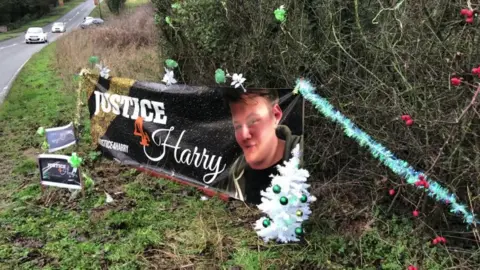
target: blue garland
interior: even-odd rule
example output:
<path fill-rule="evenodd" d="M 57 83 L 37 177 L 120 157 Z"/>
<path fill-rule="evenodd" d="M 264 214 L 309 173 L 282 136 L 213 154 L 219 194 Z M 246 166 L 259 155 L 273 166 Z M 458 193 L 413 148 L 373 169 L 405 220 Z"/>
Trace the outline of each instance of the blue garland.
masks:
<path fill-rule="evenodd" d="M 316 109 L 320 111 L 326 118 L 341 125 L 344 131 L 345 135 L 356 140 L 361 146 L 365 146 L 369 148 L 371 154 L 398 175 L 406 179 L 409 184 L 414 185 L 422 175 L 428 184 L 427 187 L 422 186 L 418 186 L 418 188 L 427 190 L 429 196 L 443 203 L 449 204 L 452 213 L 463 215 L 464 222 L 470 226 L 473 223 L 479 223 L 475 216 L 470 212 L 466 206 L 459 203 L 456 195 L 451 193 L 445 188 L 435 181 L 430 179 L 421 172 L 417 171 L 405 161 L 395 157 L 393 153 L 370 137 L 370 136 L 360 129 L 350 120 L 343 115 L 338 111 L 324 98 L 315 93 L 315 89 L 310 82 L 303 79 L 297 79 L 296 86 L 293 93 L 300 93 L 304 98 L 312 103 Z"/>

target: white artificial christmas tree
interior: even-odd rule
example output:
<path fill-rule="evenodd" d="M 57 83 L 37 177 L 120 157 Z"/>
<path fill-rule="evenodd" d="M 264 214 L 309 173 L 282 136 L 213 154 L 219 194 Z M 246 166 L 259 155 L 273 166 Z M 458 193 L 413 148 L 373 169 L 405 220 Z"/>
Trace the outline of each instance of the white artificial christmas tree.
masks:
<path fill-rule="evenodd" d="M 300 158 L 301 153 L 298 143 L 292 152 L 293 157 L 288 161 L 284 161 L 284 166 L 278 164 L 279 175 L 271 176 L 273 177 L 271 185 L 265 191 L 261 191 L 262 199 L 262 203 L 257 207 L 269 216 L 263 217 L 256 221 L 255 228 L 257 234 L 267 242 L 272 239 L 285 243 L 293 241 L 299 241 L 298 237 L 304 234 L 302 225 L 303 221 L 307 220 L 311 212 L 309 205 L 312 202 L 316 201 L 316 197 L 312 196 L 307 189 L 311 186 L 305 182 L 309 176 L 309 171 L 299 168 Z"/>

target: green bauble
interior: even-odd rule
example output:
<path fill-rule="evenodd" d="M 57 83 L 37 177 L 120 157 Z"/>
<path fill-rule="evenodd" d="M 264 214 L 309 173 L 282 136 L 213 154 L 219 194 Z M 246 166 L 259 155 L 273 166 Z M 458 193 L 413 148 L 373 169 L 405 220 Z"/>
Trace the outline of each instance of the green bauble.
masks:
<path fill-rule="evenodd" d="M 271 225 L 271 223 L 270 219 L 267 218 L 263 220 L 263 225 L 265 228 Z"/>
<path fill-rule="evenodd" d="M 297 210 L 296 213 L 296 215 L 300 217 L 303 216 L 303 212 L 301 210 Z"/>
<path fill-rule="evenodd" d="M 277 194 L 281 192 L 281 187 L 279 185 L 275 185 L 274 187 L 273 185 L 273 192 Z"/>
<path fill-rule="evenodd" d="M 216 83 L 225 83 L 226 81 L 226 76 L 225 71 L 224 71 L 221 69 L 217 69 L 215 72 L 215 79 Z"/>
<path fill-rule="evenodd" d="M 168 59 L 165 61 L 165 65 L 168 66 L 166 67 L 172 70 L 177 67 L 178 67 L 178 63 L 174 60 L 172 59 Z"/>
<path fill-rule="evenodd" d="M 283 195 L 280 199 L 280 203 L 283 205 L 289 204 L 288 203 L 288 198 L 287 198 L 284 196 Z"/>
<path fill-rule="evenodd" d="M 306 203 L 308 201 L 308 197 L 306 195 L 302 195 L 300 199 L 300 200 L 302 203 Z"/>
<path fill-rule="evenodd" d="M 302 236 L 304 233 L 303 228 L 299 227 L 298 226 L 295 230 L 295 234 L 298 236 Z"/>
<path fill-rule="evenodd" d="M 99 62 L 99 58 L 96 56 L 91 56 L 89 59 L 89 63 L 94 64 L 98 63 Z"/>

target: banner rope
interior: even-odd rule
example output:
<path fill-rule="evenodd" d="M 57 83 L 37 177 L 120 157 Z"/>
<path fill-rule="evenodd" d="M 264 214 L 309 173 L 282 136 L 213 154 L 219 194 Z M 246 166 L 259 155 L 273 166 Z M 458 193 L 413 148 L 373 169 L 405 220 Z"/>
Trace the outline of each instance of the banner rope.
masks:
<path fill-rule="evenodd" d="M 474 225 L 475 227 L 478 220 L 473 213 L 468 210 L 467 206 L 460 203 L 455 194 L 451 193 L 447 189 L 437 182 L 429 178 L 422 172 L 417 171 L 405 161 L 397 158 L 393 153 L 372 138 L 366 133 L 356 126 L 353 122 L 338 111 L 324 98 L 315 93 L 315 89 L 310 82 L 302 78 L 297 80 L 293 93 L 296 94 L 300 93 L 305 99 L 312 103 L 317 110 L 330 120 L 340 125 L 343 129 L 346 136 L 355 140 L 360 146 L 368 148 L 372 156 L 376 158 L 397 175 L 404 178 L 410 185 L 414 185 L 418 188 L 426 191 L 429 196 L 450 206 L 450 212 L 457 214 L 462 215 L 465 223 L 469 226 Z"/>

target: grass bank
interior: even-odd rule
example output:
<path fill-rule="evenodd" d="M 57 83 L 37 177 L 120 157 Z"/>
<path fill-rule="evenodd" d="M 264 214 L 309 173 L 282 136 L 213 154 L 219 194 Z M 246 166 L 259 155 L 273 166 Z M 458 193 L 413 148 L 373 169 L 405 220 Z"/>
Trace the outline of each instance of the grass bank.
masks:
<path fill-rule="evenodd" d="M 431 246 L 430 241 L 434 235 L 425 231 L 423 220 L 392 215 L 383 209 L 342 209 L 337 213 L 331 211 L 336 200 L 320 198 L 310 221 L 305 228 L 307 232 L 305 239 L 298 243 L 287 244 L 263 243 L 252 230 L 252 223 L 261 216 L 257 209 L 237 202 L 225 203 L 215 199 L 202 201 L 197 191 L 165 180 L 152 178 L 94 155 L 94 149 L 88 148 L 89 126 L 85 106 L 80 131 L 80 146 L 76 150 L 85 160 L 82 169 L 96 182 L 84 197 L 75 197 L 66 189 L 50 188 L 42 195 L 39 183 L 39 173 L 34 159 L 40 151 L 41 139 L 34 133 L 39 126 L 50 127 L 65 124 L 73 120 L 75 109 L 75 90 L 74 73 L 87 64 L 89 53 L 97 53 L 101 60 L 106 60 L 113 73 L 128 77 L 154 80 L 159 73 L 154 69 L 148 69 L 142 54 L 155 49 L 153 44 L 143 46 L 144 50 L 129 58 L 118 57 L 132 54 L 134 45 L 124 46 L 99 37 L 122 30 L 113 28 L 99 28 L 82 32 L 85 40 L 93 40 L 94 45 L 84 56 L 81 49 L 85 45 L 75 32 L 48 46 L 29 61 L 19 75 L 0 110 L 0 228 L 0 269 L 252 269 L 406 269 L 410 264 L 426 269 L 477 269 L 480 257 L 477 250 L 457 247 L 450 243 L 446 246 Z M 139 15 L 131 14 L 119 20 L 134 27 Z M 114 203 L 106 203 L 105 191 L 113 197 Z M 124 60 L 115 62 L 115 56 Z M 146 26 L 145 34 L 152 30 Z M 66 153 L 75 149 L 69 148 Z"/>
<path fill-rule="evenodd" d="M 42 27 L 56 21 L 58 19 L 63 16 L 74 8 L 80 4 L 84 2 L 84 0 L 73 0 L 66 3 L 61 7 L 60 6 L 53 9 L 50 13 L 46 15 L 41 18 L 27 22 L 20 27 L 6 33 L 0 33 L 0 41 L 16 37 L 26 31 L 30 27 Z"/>

